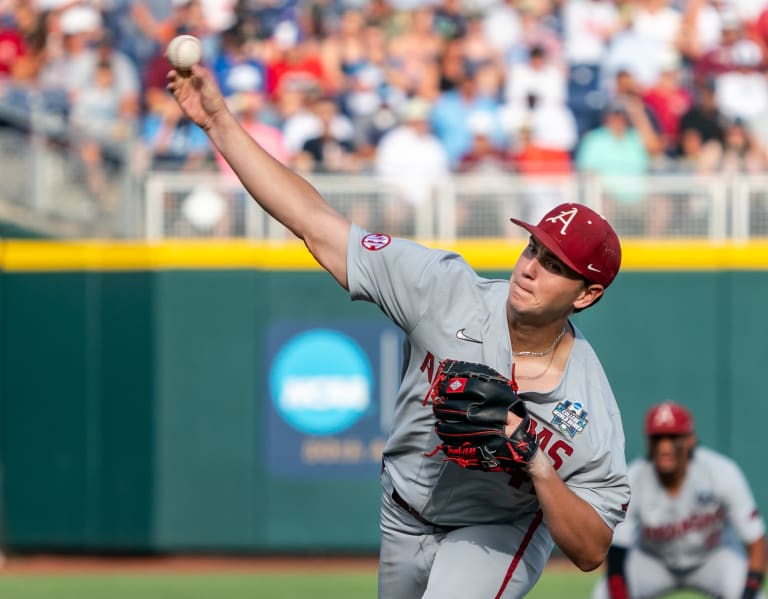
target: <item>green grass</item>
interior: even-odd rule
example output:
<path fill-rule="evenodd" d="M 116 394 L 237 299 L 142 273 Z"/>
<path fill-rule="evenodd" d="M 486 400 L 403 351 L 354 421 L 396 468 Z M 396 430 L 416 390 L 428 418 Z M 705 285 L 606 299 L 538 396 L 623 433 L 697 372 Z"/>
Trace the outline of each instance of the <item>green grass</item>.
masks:
<path fill-rule="evenodd" d="M 186 575 L 168 574 L 142 575 L 64 575 L 52 576 L 30 575 L 0 575 L 0 598 L 5 599 L 219 599 L 301 599 L 308 597 L 315 599 L 376 599 L 376 578 L 374 573 L 320 574 L 298 573 L 263 574 L 190 574 Z M 598 575 L 560 572 L 546 572 L 536 587 L 528 596 L 532 599 L 571 599 L 588 598 Z M 693 599 L 700 596 L 686 593 L 671 595 L 676 599 Z"/>

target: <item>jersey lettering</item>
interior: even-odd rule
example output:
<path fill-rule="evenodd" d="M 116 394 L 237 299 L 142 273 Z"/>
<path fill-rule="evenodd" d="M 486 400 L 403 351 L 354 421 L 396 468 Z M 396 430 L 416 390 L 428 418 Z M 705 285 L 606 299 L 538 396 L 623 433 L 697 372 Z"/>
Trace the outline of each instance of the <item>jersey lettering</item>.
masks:
<path fill-rule="evenodd" d="M 563 458 L 561 454 L 568 456 L 572 455 L 574 450 L 572 446 L 562 440 L 558 440 L 547 450 L 548 445 L 553 437 L 553 432 L 549 429 L 543 426 L 538 430 L 538 422 L 531 417 L 532 429 L 537 438 L 540 449 L 548 455 L 552 462 L 553 468 L 557 471 L 563 464 Z"/>
<path fill-rule="evenodd" d="M 649 540 L 658 541 L 666 541 L 681 537 L 692 531 L 700 531 L 712 528 L 719 528 L 725 520 L 725 510 L 721 505 L 716 511 L 708 513 L 695 513 L 680 521 L 669 523 L 654 527 L 648 526 L 644 526 L 642 530 L 642 535 Z"/>
<path fill-rule="evenodd" d="M 541 449 L 545 450 L 551 439 L 553 435 L 552 431 L 543 426 L 541 431 L 537 433 L 537 440 Z"/>
<path fill-rule="evenodd" d="M 557 470 L 563 465 L 563 459 L 560 454 L 568 456 L 572 455 L 573 451 L 573 447 L 561 440 L 557 440 L 547 453 L 553 462 L 553 468 Z"/>

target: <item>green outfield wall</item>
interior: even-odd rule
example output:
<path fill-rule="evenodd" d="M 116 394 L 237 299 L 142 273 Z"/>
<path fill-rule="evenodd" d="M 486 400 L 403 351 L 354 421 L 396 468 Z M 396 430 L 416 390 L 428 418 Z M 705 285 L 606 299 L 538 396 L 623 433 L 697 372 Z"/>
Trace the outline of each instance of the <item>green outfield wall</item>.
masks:
<path fill-rule="evenodd" d="M 5 542 L 11 550 L 272 552 L 277 551 L 374 551 L 378 542 L 378 472 L 399 361 L 399 332 L 371 305 L 352 301 L 329 276 L 318 269 L 300 244 L 182 243 L 156 245 L 5 240 L 0 249 L 0 451 Z M 625 243 L 624 269 L 599 306 L 573 318 L 600 354 L 623 413 L 629 459 L 643 452 L 642 417 L 648 406 L 664 399 L 680 400 L 694 411 L 701 441 L 735 458 L 746 471 L 763 512 L 768 512 L 768 492 L 762 443 L 768 412 L 763 379 L 768 363 L 764 309 L 768 302 L 768 244 L 714 245 L 680 243 Z M 457 247 L 481 273 L 506 278 L 523 241 L 465 243 Z M 329 405 L 306 418 L 308 402 L 323 393 Z"/>

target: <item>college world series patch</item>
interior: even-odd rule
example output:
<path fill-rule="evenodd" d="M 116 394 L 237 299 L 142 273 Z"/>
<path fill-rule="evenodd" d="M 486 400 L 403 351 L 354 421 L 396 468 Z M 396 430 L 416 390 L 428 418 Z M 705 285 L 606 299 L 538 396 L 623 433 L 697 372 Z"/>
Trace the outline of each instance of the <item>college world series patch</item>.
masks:
<path fill-rule="evenodd" d="M 567 400 L 558 404 L 553 410 L 553 417 L 551 421 L 556 427 L 574 437 L 576 433 L 583 431 L 588 422 L 587 417 L 587 413 L 580 402 L 573 403 Z"/>

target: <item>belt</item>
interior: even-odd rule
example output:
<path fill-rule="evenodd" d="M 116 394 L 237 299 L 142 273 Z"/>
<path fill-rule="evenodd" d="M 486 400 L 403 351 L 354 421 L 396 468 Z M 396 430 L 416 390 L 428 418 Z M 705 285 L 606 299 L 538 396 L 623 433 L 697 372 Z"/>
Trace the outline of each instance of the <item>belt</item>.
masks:
<path fill-rule="evenodd" d="M 431 522 L 423 517 L 420 513 L 407 503 L 397 491 L 396 489 L 393 489 L 391 496 L 394 502 L 411 515 L 417 520 L 423 524 L 433 527 L 438 527 L 438 525 Z"/>

